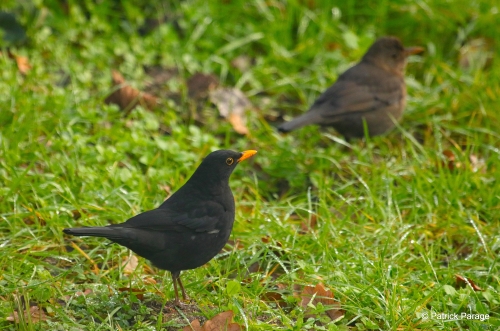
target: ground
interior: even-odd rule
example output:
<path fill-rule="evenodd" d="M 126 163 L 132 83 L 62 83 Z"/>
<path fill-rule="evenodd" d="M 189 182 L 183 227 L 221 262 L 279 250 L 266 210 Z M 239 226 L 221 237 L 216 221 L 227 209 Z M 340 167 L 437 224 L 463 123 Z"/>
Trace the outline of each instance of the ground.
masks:
<path fill-rule="evenodd" d="M 500 252 L 500 145 L 498 99 L 500 93 L 499 38 L 499 7 L 488 1 L 347 1 L 335 4 L 328 1 L 92 1 L 40 1 L 6 0 L 1 7 L 19 23 L 2 28 L 0 100 L 0 330 L 179 330 L 197 318 L 202 324 L 222 312 L 233 311 L 234 322 L 249 330 L 495 330 L 500 329 L 500 285 L 498 256 Z M 125 262 L 131 254 L 127 249 L 98 238 L 75 238 L 62 234 L 63 227 L 104 225 L 122 222 L 138 213 L 156 207 L 184 183 L 204 156 L 220 147 L 238 150 L 257 149 L 259 154 L 239 165 L 230 180 L 236 203 L 236 223 L 227 248 L 207 265 L 181 274 L 191 301 L 177 310 L 172 304 L 173 290 L 168 273 L 152 268 L 140 257 L 135 266 Z M 396 35 L 408 46 L 424 46 L 425 54 L 410 57 L 406 72 L 407 106 L 401 123 L 386 135 L 346 142 L 333 130 L 310 126 L 285 135 L 277 132 L 275 126 L 302 113 L 344 71 L 355 63 L 378 36 Z M 213 91 L 237 97 L 243 108 L 231 115 L 224 113 L 224 103 Z M 310 298 L 306 294 L 321 283 L 330 298 Z"/>

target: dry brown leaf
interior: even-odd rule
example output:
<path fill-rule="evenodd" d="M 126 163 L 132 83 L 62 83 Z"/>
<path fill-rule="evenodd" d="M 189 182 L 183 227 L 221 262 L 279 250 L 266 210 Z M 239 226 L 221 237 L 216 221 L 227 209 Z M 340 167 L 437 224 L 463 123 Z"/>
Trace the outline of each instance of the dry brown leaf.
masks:
<path fill-rule="evenodd" d="M 234 315 L 233 311 L 227 311 L 219 314 L 214 317 L 210 320 L 206 321 L 203 327 L 203 331 L 239 331 L 242 329 L 240 325 L 232 322 L 233 317 Z"/>
<path fill-rule="evenodd" d="M 478 286 L 469 278 L 464 277 L 458 274 L 455 275 L 456 279 L 456 283 L 458 287 L 463 287 L 467 285 L 468 285 L 475 291 L 483 291 L 481 290 L 483 289 Z"/>
<path fill-rule="evenodd" d="M 196 319 L 192 321 L 190 325 L 186 326 L 181 330 L 183 331 L 203 331 L 203 328 L 202 328 L 200 323 L 198 319 Z"/>
<path fill-rule="evenodd" d="M 287 306 L 287 303 L 284 298 L 282 293 L 276 291 L 282 291 L 286 289 L 286 285 L 282 284 L 283 283 L 280 283 L 276 284 L 277 289 L 276 290 L 267 292 L 263 294 L 263 298 L 265 301 L 269 301 L 275 303 L 278 307 L 283 307 Z"/>
<path fill-rule="evenodd" d="M 28 71 L 32 68 L 27 57 L 21 56 L 15 56 L 15 60 L 17 64 L 18 69 L 20 73 L 25 75 Z"/>
<path fill-rule="evenodd" d="M 240 114 L 232 113 L 231 113 L 228 120 L 233 127 L 236 132 L 243 135 L 246 135 L 250 133 L 248 128 L 246 127 L 245 122 L 246 122 L 244 116 L 243 118 Z"/>
<path fill-rule="evenodd" d="M 444 163 L 443 162 L 443 166 L 448 168 L 449 170 L 453 170 L 456 168 L 460 168 L 461 166 L 462 165 L 458 162 L 459 163 L 454 162 L 456 161 L 456 158 L 454 154 L 451 150 L 444 150 L 442 153 L 445 158 L 445 160 L 448 162 Z"/>
<path fill-rule="evenodd" d="M 233 311 L 227 311 L 219 314 L 215 316 L 210 320 L 206 321 L 201 328 L 200 323 L 197 319 L 191 322 L 191 325 L 184 327 L 182 331 L 193 331 L 191 330 L 200 331 L 239 331 L 243 329 L 239 324 L 232 322 L 233 317 L 234 315 Z"/>
<path fill-rule="evenodd" d="M 462 69 L 469 70 L 478 70 L 483 69 L 491 65 L 494 57 L 494 46 L 492 41 L 484 38 L 477 38 L 468 41 L 460 48 L 459 53 L 459 65 Z"/>
<path fill-rule="evenodd" d="M 486 173 L 486 164 L 484 159 L 477 156 L 473 154 L 470 154 L 469 157 L 471 171 L 474 172 Z"/>
<path fill-rule="evenodd" d="M 309 233 L 314 229 L 317 227 L 317 215 L 315 215 L 313 214 L 309 220 L 305 220 L 302 222 L 301 223 L 300 228 L 301 226 L 301 231 L 298 233 L 304 234 Z"/>
<path fill-rule="evenodd" d="M 90 289 L 86 289 L 84 292 L 80 291 L 75 292 L 74 295 L 67 295 L 62 298 L 63 299 L 58 299 L 59 304 L 60 303 L 63 302 L 67 302 L 72 298 L 70 297 L 76 296 L 74 297 L 83 296 L 81 295 L 86 296 L 94 292 Z"/>
<path fill-rule="evenodd" d="M 151 110 L 151 109 L 155 108 L 158 103 L 158 98 L 148 93 L 142 92 L 134 88 L 127 84 L 123 76 L 118 72 L 118 71 L 114 70 L 112 72 L 112 78 L 113 86 L 117 89 L 107 97 L 105 101 L 108 104 L 112 103 L 117 105 L 123 110 L 127 113 L 140 104 L 147 109 Z"/>
<path fill-rule="evenodd" d="M 219 84 L 217 77 L 211 74 L 196 73 L 187 80 L 188 95 L 189 99 L 193 99 L 197 100 L 202 99 L 207 97 L 209 92 L 215 89 Z"/>
<path fill-rule="evenodd" d="M 119 290 L 117 291 L 124 292 L 129 292 L 134 294 L 139 300 L 143 301 L 144 299 L 144 295 L 145 291 L 139 289 L 127 287 L 122 287 L 117 289 Z"/>
<path fill-rule="evenodd" d="M 144 276 L 143 281 L 145 284 L 149 284 L 153 285 L 157 284 L 156 280 L 150 277 L 145 277 Z"/>
<path fill-rule="evenodd" d="M 24 317 L 22 320 L 31 320 L 31 322 L 36 323 L 47 320 L 47 316 L 44 311 L 37 306 L 31 306 L 28 311 L 24 310 L 23 313 L 24 313 Z M 8 321 L 18 323 L 21 321 L 21 319 L 17 311 L 16 311 L 5 319 Z"/>
<path fill-rule="evenodd" d="M 123 272 L 125 275 L 129 275 L 133 273 L 137 267 L 139 262 L 137 256 L 133 254 L 128 257 L 125 257 L 122 262 L 121 265 L 123 268 Z"/>
<path fill-rule="evenodd" d="M 469 167 L 465 166 L 460 162 L 458 162 L 456 157 L 454 153 L 450 150 L 444 150 L 442 153 L 446 161 L 442 162 L 442 167 L 446 167 L 450 170 L 462 169 L 468 169 L 473 172 L 477 172 L 486 173 L 486 164 L 484 159 L 479 157 L 475 154 L 471 154 L 468 156 L 469 162 Z"/>
<path fill-rule="evenodd" d="M 252 104 L 248 99 L 243 92 L 238 89 L 232 88 L 219 88 L 210 92 L 210 101 L 215 104 L 219 111 L 220 115 L 227 119 L 231 124 L 236 132 L 240 134 L 248 134 L 249 130 L 246 126 L 246 120 L 245 111 L 252 108 Z"/>
<path fill-rule="evenodd" d="M 255 61 L 250 57 L 247 55 L 240 55 L 233 59 L 230 64 L 235 68 L 241 71 L 242 72 L 246 72 L 253 65 Z"/>
<path fill-rule="evenodd" d="M 24 75 L 32 68 L 27 57 L 23 56 L 20 56 L 16 55 L 10 51 L 9 52 L 8 50 L 7 55 L 10 59 L 14 59 L 16 62 L 19 72 Z M 0 55 L 3 55 L 2 51 L 1 53 L 0 51 Z"/>
<path fill-rule="evenodd" d="M 333 293 L 325 288 L 321 282 L 314 287 L 310 286 L 305 286 L 301 294 L 301 299 L 302 299 L 300 304 L 302 308 L 307 309 L 309 304 L 311 303 L 314 305 L 320 303 L 327 308 L 332 307 L 325 311 L 329 317 L 334 321 L 345 315 L 345 311 L 341 309 L 340 303 L 335 301 Z"/>
<path fill-rule="evenodd" d="M 90 289 L 86 289 L 86 290 L 82 292 L 83 291 L 79 291 L 75 293 L 75 296 L 86 296 L 94 292 Z"/>

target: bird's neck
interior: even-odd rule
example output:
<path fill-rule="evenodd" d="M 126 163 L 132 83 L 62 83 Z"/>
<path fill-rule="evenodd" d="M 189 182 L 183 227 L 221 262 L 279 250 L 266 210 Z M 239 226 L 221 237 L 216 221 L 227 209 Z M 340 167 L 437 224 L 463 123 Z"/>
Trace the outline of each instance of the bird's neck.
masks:
<path fill-rule="evenodd" d="M 198 192 L 202 194 L 208 194 L 211 196 L 219 196 L 230 190 L 229 187 L 228 178 L 214 178 L 218 176 L 205 176 L 201 174 L 197 174 L 195 173 L 188 181 L 184 186 L 190 187 L 190 191 Z"/>

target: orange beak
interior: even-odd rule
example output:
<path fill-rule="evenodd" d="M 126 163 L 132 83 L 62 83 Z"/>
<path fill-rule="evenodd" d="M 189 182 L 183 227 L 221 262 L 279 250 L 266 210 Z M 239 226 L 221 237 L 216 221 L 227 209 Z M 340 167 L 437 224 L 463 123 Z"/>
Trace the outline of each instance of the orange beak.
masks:
<path fill-rule="evenodd" d="M 404 52 L 405 56 L 413 55 L 415 54 L 419 54 L 425 51 L 425 48 L 416 46 L 417 47 L 408 47 L 404 49 Z"/>
<path fill-rule="evenodd" d="M 255 150 L 247 150 L 242 152 L 242 156 L 236 161 L 240 162 L 251 157 L 257 153 L 257 151 Z"/>

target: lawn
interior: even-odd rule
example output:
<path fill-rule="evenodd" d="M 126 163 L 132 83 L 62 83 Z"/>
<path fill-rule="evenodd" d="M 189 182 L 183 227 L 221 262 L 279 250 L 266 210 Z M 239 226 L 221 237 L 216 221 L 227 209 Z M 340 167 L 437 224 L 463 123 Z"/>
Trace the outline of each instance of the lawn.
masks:
<path fill-rule="evenodd" d="M 241 330 L 499 330 L 500 322 L 500 113 L 498 109 L 500 90 L 499 44 L 500 6 L 486 0 L 361 1 L 285 0 L 167 1 L 56 1 L 4 0 L 0 8 L 16 17 L 22 29 L 1 29 L 0 88 L 0 330 L 181 330 L 196 318 L 202 323 L 222 312 L 232 311 Z M 258 150 L 258 155 L 238 166 L 230 181 L 236 203 L 236 220 L 229 245 L 207 265 L 181 274 L 191 301 L 179 309 L 172 305 L 173 287 L 168 272 L 155 269 L 123 247 L 98 238 L 64 236 L 62 228 L 78 226 L 102 226 L 123 221 L 143 211 L 155 208 L 187 180 L 203 157 L 215 149 Z M 425 54 L 410 57 L 406 72 L 408 99 L 403 121 L 387 135 L 345 142 L 334 130 L 310 126 L 284 135 L 274 127 L 302 113 L 342 72 L 357 62 L 377 36 L 396 35 L 408 46 L 424 46 Z M 240 90 L 252 105 L 229 122 L 210 98 L 215 88 Z M 132 94 L 141 90 L 138 107 L 123 109 L 110 101 L 110 95 L 122 86 L 115 78 L 121 74 Z M 335 300 L 316 297 L 308 303 L 306 292 L 316 286 L 328 289 Z"/>

